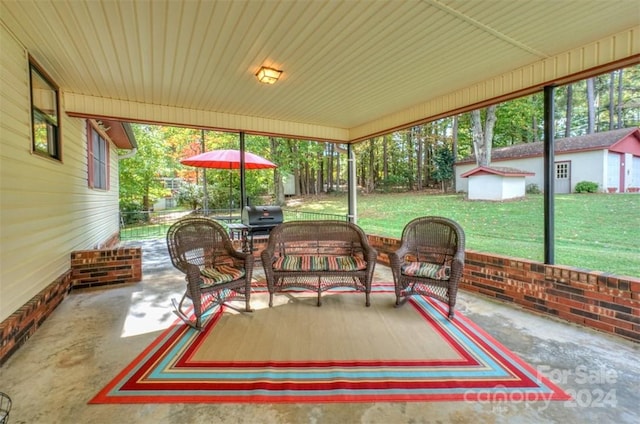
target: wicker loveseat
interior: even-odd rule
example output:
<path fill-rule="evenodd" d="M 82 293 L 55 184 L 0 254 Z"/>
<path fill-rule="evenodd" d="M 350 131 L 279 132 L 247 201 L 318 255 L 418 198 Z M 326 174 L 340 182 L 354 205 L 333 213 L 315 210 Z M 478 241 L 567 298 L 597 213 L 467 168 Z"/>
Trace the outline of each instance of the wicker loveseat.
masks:
<path fill-rule="evenodd" d="M 292 287 L 305 288 L 318 292 L 317 306 L 321 306 L 321 293 L 335 287 L 350 287 L 365 293 L 366 299 L 366 307 L 370 305 L 371 282 L 375 266 L 377 253 L 368 243 L 366 235 L 357 225 L 347 222 L 331 220 L 321 220 L 317 221 L 290 221 L 279 225 L 271 231 L 267 245 L 261 256 L 270 296 L 269 306 L 273 305 L 273 293 Z"/>

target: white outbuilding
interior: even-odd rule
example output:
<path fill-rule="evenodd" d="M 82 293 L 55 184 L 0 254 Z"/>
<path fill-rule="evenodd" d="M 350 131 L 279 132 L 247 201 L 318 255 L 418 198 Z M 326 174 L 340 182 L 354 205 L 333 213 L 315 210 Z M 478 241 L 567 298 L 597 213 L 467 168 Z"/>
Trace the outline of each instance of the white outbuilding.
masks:
<path fill-rule="evenodd" d="M 534 172 L 523 171 L 515 168 L 505 167 L 500 167 L 480 166 L 469 171 L 461 175 L 462 178 L 468 178 L 468 199 L 473 200 L 488 200 L 499 201 L 524 197 L 526 192 L 525 177 L 534 175 Z"/>

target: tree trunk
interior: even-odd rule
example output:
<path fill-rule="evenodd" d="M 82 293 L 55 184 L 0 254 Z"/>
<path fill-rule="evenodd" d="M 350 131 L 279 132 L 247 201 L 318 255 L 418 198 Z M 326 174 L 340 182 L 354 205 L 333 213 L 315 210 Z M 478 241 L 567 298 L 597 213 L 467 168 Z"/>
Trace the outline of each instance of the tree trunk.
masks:
<path fill-rule="evenodd" d="M 295 167 L 293 170 L 294 186 L 295 196 L 300 196 L 301 192 L 301 178 L 300 167 Z M 292 140 L 288 139 L 287 142 L 289 149 L 292 154 L 292 157 L 297 158 L 298 150 L 297 143 L 293 143 Z"/>
<path fill-rule="evenodd" d="M 586 81 L 587 109 L 588 107 L 588 121 L 587 134 L 591 134 L 595 132 L 595 97 L 594 78 L 587 78 Z"/>
<path fill-rule="evenodd" d="M 413 137 L 414 127 L 412 127 L 406 132 L 407 144 L 408 159 L 409 177 L 408 187 L 412 192 L 414 189 L 414 180 L 413 175 L 415 175 L 414 160 L 414 150 Z"/>
<path fill-rule="evenodd" d="M 334 182 L 333 177 L 333 145 L 332 143 L 328 143 L 327 148 L 327 154 L 328 158 L 327 163 L 327 191 L 329 192 L 333 191 Z"/>
<path fill-rule="evenodd" d="M 336 191 L 340 192 L 341 190 L 341 159 L 340 150 L 337 146 L 333 145 L 333 147 L 336 165 L 336 173 L 335 177 Z"/>
<path fill-rule="evenodd" d="M 326 168 L 325 163 L 322 152 L 318 152 L 317 156 L 317 160 L 319 164 L 319 170 L 318 191 L 319 193 L 324 191 L 325 183 L 326 179 L 325 178 L 325 172 Z"/>
<path fill-rule="evenodd" d="M 489 166 L 491 162 L 491 151 L 493 135 L 493 132 L 496 120 L 496 106 L 493 105 L 486 108 L 486 112 L 484 128 L 483 127 L 480 110 L 475 110 L 471 112 L 472 120 L 472 130 L 473 142 L 476 158 L 476 162 L 478 166 Z"/>
<path fill-rule="evenodd" d="M 614 123 L 614 103 L 615 95 L 614 97 L 615 89 L 615 80 L 616 72 L 614 71 L 610 73 L 609 88 L 609 105 L 608 109 L 609 117 L 609 130 L 613 130 L 615 128 Z"/>
<path fill-rule="evenodd" d="M 388 151 L 389 135 L 384 135 L 383 138 L 383 178 L 386 182 L 387 180 L 389 175 L 388 156 Z"/>
<path fill-rule="evenodd" d="M 620 68 L 618 76 L 618 85 L 617 90 L 618 88 L 617 103 L 617 128 L 624 128 L 623 116 L 622 112 L 623 108 L 623 69 Z"/>
<path fill-rule="evenodd" d="M 423 189 L 423 180 L 424 176 L 423 171 L 423 162 L 424 136 L 424 125 L 415 128 L 417 133 L 416 141 L 417 145 L 416 164 L 416 182 L 417 190 L 420 191 Z"/>
<path fill-rule="evenodd" d="M 324 186 L 324 168 L 322 154 L 321 152 L 318 152 L 317 157 L 317 161 L 319 165 L 318 170 L 316 174 L 317 175 L 316 188 L 316 193 L 320 193 L 323 192 Z"/>
<path fill-rule="evenodd" d="M 454 163 L 454 169 L 455 171 L 455 162 L 457 161 L 458 151 L 458 115 L 453 116 L 452 131 L 452 151 Z M 453 186 L 454 192 L 457 192 L 455 173 L 454 171 Z"/>
<path fill-rule="evenodd" d="M 533 137 L 531 141 L 535 142 L 539 141 L 538 136 L 538 124 L 536 112 L 532 113 L 532 133 Z M 531 101 L 534 106 L 534 110 L 535 108 L 535 103 L 536 103 L 535 99 L 535 95 L 531 95 Z"/>
<path fill-rule="evenodd" d="M 279 168 L 274 168 L 274 190 L 275 204 L 281 206 L 285 206 L 285 198 L 284 185 L 283 180 L 282 173 Z M 277 157 L 277 142 L 275 137 L 269 137 L 270 145 L 270 151 L 271 157 Z"/>
<path fill-rule="evenodd" d="M 369 162 L 368 177 L 368 181 L 366 189 L 367 192 L 373 192 L 375 187 L 375 139 L 372 137 L 369 141 Z"/>
<path fill-rule="evenodd" d="M 573 85 L 569 84 L 567 87 L 566 103 L 565 118 L 566 122 L 565 131 L 565 138 L 571 137 L 571 132 L 573 108 Z"/>

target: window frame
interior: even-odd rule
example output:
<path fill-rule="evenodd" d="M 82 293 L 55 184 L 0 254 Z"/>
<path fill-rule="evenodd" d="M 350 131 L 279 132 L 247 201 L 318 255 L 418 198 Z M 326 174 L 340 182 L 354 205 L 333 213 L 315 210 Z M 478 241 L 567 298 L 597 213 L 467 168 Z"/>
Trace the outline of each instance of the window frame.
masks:
<path fill-rule="evenodd" d="M 87 179 L 88 187 L 95 190 L 107 191 L 110 190 L 110 144 L 108 136 L 105 134 L 98 123 L 92 120 L 87 120 Z M 104 176 L 104 184 L 100 185 L 100 178 L 96 178 L 96 165 L 103 169 L 103 173 L 99 174 Z M 98 147 L 98 151 L 96 155 L 94 143 L 94 137 Z"/>
<path fill-rule="evenodd" d="M 62 149 L 60 99 L 60 92 L 59 87 L 33 58 L 29 55 L 29 69 L 31 136 L 31 152 L 34 154 L 56 160 L 62 162 Z M 52 104 L 55 113 L 48 113 L 36 104 L 41 96 L 35 96 L 34 89 L 38 86 L 33 82 L 36 77 L 39 79 L 39 85 L 44 85 L 45 89 L 49 89 L 54 95 L 50 97 Z M 45 143 L 37 141 L 44 135 L 46 139 L 46 150 L 44 146 Z M 41 134 L 42 128 L 44 128 L 44 134 Z"/>

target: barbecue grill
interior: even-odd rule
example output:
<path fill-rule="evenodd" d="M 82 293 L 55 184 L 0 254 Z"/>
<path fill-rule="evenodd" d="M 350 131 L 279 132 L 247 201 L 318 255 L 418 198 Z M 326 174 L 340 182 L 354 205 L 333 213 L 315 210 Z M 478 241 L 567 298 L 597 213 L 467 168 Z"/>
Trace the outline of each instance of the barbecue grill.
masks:
<path fill-rule="evenodd" d="M 247 227 L 247 233 L 250 243 L 250 249 L 253 250 L 253 236 L 258 235 L 268 235 L 272 229 L 283 222 L 283 213 L 281 207 L 277 206 L 246 206 L 242 212 L 241 218 L 242 224 Z"/>

